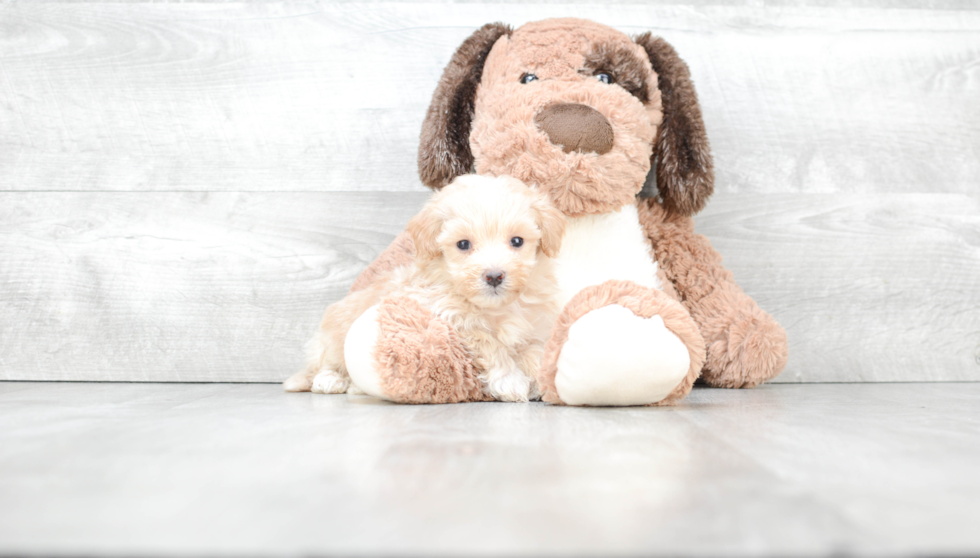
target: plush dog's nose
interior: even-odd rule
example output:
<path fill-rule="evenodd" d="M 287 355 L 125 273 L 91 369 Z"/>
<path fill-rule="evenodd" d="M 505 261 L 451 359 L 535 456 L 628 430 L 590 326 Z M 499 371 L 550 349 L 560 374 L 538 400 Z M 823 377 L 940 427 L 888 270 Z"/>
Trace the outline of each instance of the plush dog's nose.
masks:
<path fill-rule="evenodd" d="M 563 103 L 548 106 L 535 116 L 535 123 L 549 138 L 553 144 L 561 145 L 565 153 L 576 151 L 585 153 L 594 152 L 600 155 L 612 150 L 614 137 L 612 126 L 600 112 L 587 105 Z"/>
<path fill-rule="evenodd" d="M 503 282 L 505 275 L 504 271 L 494 270 L 490 270 L 485 273 L 485 278 L 486 283 L 492 287 L 495 287 L 499 285 Z"/>

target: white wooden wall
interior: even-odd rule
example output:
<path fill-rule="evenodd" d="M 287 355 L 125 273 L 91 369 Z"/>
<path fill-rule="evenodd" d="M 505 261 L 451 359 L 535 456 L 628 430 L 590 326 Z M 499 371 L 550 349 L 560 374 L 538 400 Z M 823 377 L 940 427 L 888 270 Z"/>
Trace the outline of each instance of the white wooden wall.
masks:
<path fill-rule="evenodd" d="M 697 221 L 746 290 L 787 327 L 791 344 L 790 363 L 779 381 L 869 381 L 980 380 L 980 5 L 970 0 L 720 1 L 670 4 L 392 3 L 0 3 L 0 379 L 188 381 L 279 381 L 297 368 L 302 344 L 313 331 L 324 306 L 343 294 L 359 271 L 381 251 L 427 198 L 414 170 L 418 131 L 432 90 L 453 49 L 475 28 L 489 21 L 522 22 L 554 16 L 588 17 L 632 33 L 651 30 L 670 40 L 691 66 L 715 153 L 718 193 Z"/>

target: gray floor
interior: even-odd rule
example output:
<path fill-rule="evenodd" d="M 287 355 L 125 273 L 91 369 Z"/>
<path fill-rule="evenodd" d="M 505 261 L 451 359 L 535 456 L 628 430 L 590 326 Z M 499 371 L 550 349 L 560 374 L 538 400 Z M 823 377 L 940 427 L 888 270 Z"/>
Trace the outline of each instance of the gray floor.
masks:
<path fill-rule="evenodd" d="M 361 397 L 285 394 L 271 384 L 130 384 L 0 383 L 0 554 L 235 554 L 268 555 L 327 554 L 787 554 L 947 554 L 980 552 L 980 384 L 850 384 L 772 385 L 749 391 L 698 389 L 679 408 L 585 409 L 502 403 L 446 406 L 396 406 Z"/>

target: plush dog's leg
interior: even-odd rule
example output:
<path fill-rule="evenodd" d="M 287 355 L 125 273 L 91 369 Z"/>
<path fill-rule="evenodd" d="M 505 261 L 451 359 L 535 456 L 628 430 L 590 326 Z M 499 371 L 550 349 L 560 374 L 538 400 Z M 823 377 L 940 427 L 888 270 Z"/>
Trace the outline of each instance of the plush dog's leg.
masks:
<path fill-rule="evenodd" d="M 545 350 L 538 381 L 543 401 L 576 405 L 609 406 L 674 404 L 689 392 L 704 363 L 704 345 L 696 324 L 683 306 L 661 291 L 638 285 L 630 281 L 609 281 L 600 285 L 586 288 L 570 300 L 559 317 Z"/>
<path fill-rule="evenodd" d="M 474 365 L 458 335 L 448 323 L 434 315 L 412 299 L 404 297 L 390 297 L 369 309 L 354 322 L 345 341 L 345 354 L 349 373 L 355 385 L 366 393 L 383 399 L 404 403 L 447 403 L 491 400 L 489 396 L 484 393 Z"/>
<path fill-rule="evenodd" d="M 695 233 L 692 218 L 672 215 L 656 204 L 640 203 L 640 219 L 653 243 L 659 265 L 676 287 L 684 303 L 699 326 L 707 347 L 707 361 L 700 377 L 709 386 L 733 388 L 753 387 L 778 375 L 785 367 L 789 355 L 785 330 L 734 282 L 733 274 L 723 267 L 721 257 L 706 238 Z"/>

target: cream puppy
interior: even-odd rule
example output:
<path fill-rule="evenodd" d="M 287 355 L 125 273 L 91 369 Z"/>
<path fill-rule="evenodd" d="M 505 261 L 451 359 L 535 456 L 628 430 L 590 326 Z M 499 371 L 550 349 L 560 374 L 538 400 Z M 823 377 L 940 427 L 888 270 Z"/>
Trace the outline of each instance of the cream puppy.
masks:
<path fill-rule="evenodd" d="M 455 327 L 473 358 L 487 393 L 502 401 L 524 401 L 538 397 L 535 381 L 546 337 L 560 309 L 552 259 L 559 252 L 566 218 L 541 194 L 509 176 L 491 178 L 465 174 L 437 193 L 407 225 L 416 249 L 415 264 L 395 269 L 385 281 L 375 281 L 372 287 L 352 293 L 326 310 L 318 333 L 310 342 L 308 359 L 304 369 L 284 382 L 286 391 L 312 391 L 322 393 L 356 392 L 348 375 L 343 352 L 345 338 L 354 321 L 369 308 L 390 295 L 409 296 Z"/>

